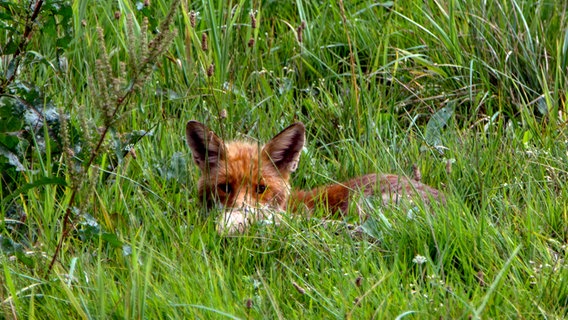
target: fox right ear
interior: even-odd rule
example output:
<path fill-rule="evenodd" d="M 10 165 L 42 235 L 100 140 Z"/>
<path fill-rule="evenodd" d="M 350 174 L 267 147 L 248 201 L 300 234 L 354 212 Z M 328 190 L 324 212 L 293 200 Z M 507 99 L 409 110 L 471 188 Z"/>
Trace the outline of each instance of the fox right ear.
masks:
<path fill-rule="evenodd" d="M 290 173 L 296 170 L 301 152 L 305 142 L 305 127 L 300 121 L 289 126 L 277 135 L 265 145 L 262 151 L 264 161 L 273 163 L 276 168 L 282 173 Z"/>
<path fill-rule="evenodd" d="M 187 123 L 186 128 L 186 137 L 187 143 L 192 152 L 194 161 L 202 171 L 216 167 L 220 160 L 224 159 L 224 144 L 221 138 L 218 137 L 214 132 L 209 130 L 204 124 L 192 120 Z"/>

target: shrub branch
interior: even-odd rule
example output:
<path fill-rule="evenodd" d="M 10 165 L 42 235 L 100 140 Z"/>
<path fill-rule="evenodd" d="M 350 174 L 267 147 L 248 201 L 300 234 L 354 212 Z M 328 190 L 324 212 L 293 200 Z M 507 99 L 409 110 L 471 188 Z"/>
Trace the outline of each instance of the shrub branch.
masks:
<path fill-rule="evenodd" d="M 21 56 L 29 42 L 32 36 L 33 27 L 41 11 L 42 6 L 44 1 L 40 0 L 35 3 L 34 10 L 27 20 L 23 35 L 20 42 L 16 48 L 11 60 L 9 64 L 14 64 L 13 71 L 7 78 L 3 80 L 0 86 L 0 94 L 5 93 L 5 89 L 14 79 L 19 66 L 21 60 Z"/>
<path fill-rule="evenodd" d="M 103 153 L 105 140 L 110 129 L 116 126 L 118 120 L 128 105 L 129 99 L 146 82 L 157 59 L 164 53 L 174 39 L 176 32 L 169 29 L 173 21 L 173 15 L 181 1 L 172 1 L 168 14 L 160 26 L 160 32 L 149 44 L 146 39 L 147 21 L 144 22 L 143 31 L 137 41 L 128 41 L 129 47 L 138 43 L 143 44 L 148 47 L 140 50 L 132 47 L 127 48 L 130 61 L 129 65 L 131 77 L 128 85 L 124 88 L 125 81 L 120 77 L 123 73 L 123 66 L 114 75 L 104 41 L 103 31 L 98 29 L 98 37 L 102 51 L 100 59 L 96 61 L 95 75 L 96 85 L 90 86 L 96 98 L 95 103 L 104 120 L 104 125 L 87 161 L 80 167 L 84 169 L 77 173 L 73 168 L 69 168 L 71 175 L 81 175 L 86 178 L 88 171 L 93 165 L 98 156 Z M 73 209 L 77 202 L 80 192 L 86 188 L 90 188 L 92 183 L 88 183 L 87 186 L 72 185 L 71 195 L 64 214 L 63 221 L 62 233 L 47 270 L 47 275 L 51 272 L 63 245 L 73 227 L 72 217 Z M 126 33 L 133 37 L 132 29 Z"/>

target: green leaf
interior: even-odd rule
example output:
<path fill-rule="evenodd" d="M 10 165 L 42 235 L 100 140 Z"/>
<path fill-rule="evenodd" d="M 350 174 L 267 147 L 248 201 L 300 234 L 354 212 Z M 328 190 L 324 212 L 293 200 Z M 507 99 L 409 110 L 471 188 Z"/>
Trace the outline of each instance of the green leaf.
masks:
<path fill-rule="evenodd" d="M 115 248 L 118 248 L 122 247 L 122 241 L 120 241 L 117 235 L 113 233 L 105 232 L 104 231 L 101 235 L 102 240 L 103 240 Z"/>
<path fill-rule="evenodd" d="M 19 142 L 19 140 L 16 136 L 3 133 L 0 130 L 0 146 L 2 146 L 12 152 L 13 152 L 17 151 L 15 150 Z M 0 128 L 1 126 L 1 121 L 0 123 Z"/>
<path fill-rule="evenodd" d="M 522 139 L 523 144 L 526 145 L 531 141 L 533 137 L 532 133 L 528 130 L 524 132 Z"/>
<path fill-rule="evenodd" d="M 99 237 L 104 241 L 113 247 L 118 248 L 122 247 L 123 243 L 119 239 L 117 235 L 113 233 L 102 231 L 100 224 L 96 220 L 96 219 L 88 214 L 83 214 L 81 215 L 84 220 L 80 223 L 81 227 L 78 232 L 81 240 L 85 242 L 92 241 L 98 241 Z"/>
<path fill-rule="evenodd" d="M 2 199 L 1 204 L 3 206 L 13 199 L 19 196 L 20 194 L 25 193 L 29 190 L 40 186 L 49 185 L 56 185 L 65 186 L 67 185 L 64 179 L 56 177 L 45 177 L 30 183 L 26 184 L 16 190 L 6 197 Z"/>
<path fill-rule="evenodd" d="M 17 257 L 18 261 L 22 262 L 24 264 L 29 267 L 33 267 L 34 263 L 34 260 L 30 257 L 22 250 L 19 250 L 15 252 L 15 256 Z"/>
<path fill-rule="evenodd" d="M 13 241 L 14 240 L 4 237 L 0 236 L 0 253 L 10 256 L 13 255 L 21 262 L 27 266 L 31 268 L 34 264 L 34 260 L 25 253 L 23 245 Z"/>
<path fill-rule="evenodd" d="M 182 180 L 187 178 L 188 174 L 187 169 L 189 166 L 186 160 L 187 159 L 186 155 L 181 152 L 175 152 L 172 157 L 169 165 L 167 169 L 166 180 Z"/>
<path fill-rule="evenodd" d="M 12 116 L 4 118 L 0 112 L 0 134 L 3 133 L 15 132 L 20 131 L 23 127 L 23 122 L 22 120 Z M 0 108 L 1 111 L 3 109 L 1 108 Z"/>
<path fill-rule="evenodd" d="M 73 39 L 71 35 L 68 35 L 61 37 L 56 40 L 56 46 L 60 48 L 66 48 Z"/>
<path fill-rule="evenodd" d="M 441 132 L 443 128 L 451 117 L 454 111 L 455 103 L 452 103 L 436 112 L 431 118 L 428 123 L 426 127 L 425 138 L 426 143 L 431 146 L 437 147 L 442 145 Z"/>
<path fill-rule="evenodd" d="M 20 161 L 18 157 L 15 153 L 0 145 L 0 163 L 7 163 L 15 167 L 17 171 L 24 171 L 26 170 L 22 163 Z M 7 161 L 2 161 L 1 157 L 2 158 L 3 158 Z M 3 199 L 2 202 L 3 204 L 5 199 Z"/>

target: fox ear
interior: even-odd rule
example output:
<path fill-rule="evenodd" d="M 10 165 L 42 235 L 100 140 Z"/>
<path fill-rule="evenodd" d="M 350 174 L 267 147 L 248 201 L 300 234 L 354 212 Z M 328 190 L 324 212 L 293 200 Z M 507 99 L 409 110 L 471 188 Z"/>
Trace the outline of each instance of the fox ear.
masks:
<path fill-rule="evenodd" d="M 202 171 L 218 166 L 219 161 L 224 159 L 224 144 L 221 138 L 218 137 L 214 132 L 209 130 L 204 124 L 192 120 L 187 123 L 186 128 L 186 137 L 187 143 L 193 154 L 193 158 L 195 162 Z"/>
<path fill-rule="evenodd" d="M 285 129 L 273 138 L 263 147 L 262 154 L 263 160 L 269 162 L 273 163 L 276 168 L 282 173 L 289 173 L 296 170 L 301 152 L 305 142 L 305 128 L 303 123 L 299 122 L 291 125 Z"/>

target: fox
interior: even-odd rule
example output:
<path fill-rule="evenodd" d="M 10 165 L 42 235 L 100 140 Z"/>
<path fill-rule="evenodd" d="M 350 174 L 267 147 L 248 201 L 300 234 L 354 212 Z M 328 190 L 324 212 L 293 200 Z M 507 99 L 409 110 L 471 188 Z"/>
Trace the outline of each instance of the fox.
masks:
<path fill-rule="evenodd" d="M 275 136 L 265 144 L 244 140 L 224 141 L 204 124 L 191 119 L 186 125 L 186 142 L 200 171 L 197 189 L 199 198 L 205 208 L 218 207 L 222 212 L 216 219 L 216 231 L 222 235 L 233 235 L 245 232 L 253 224 L 264 220 L 278 225 L 285 213 L 311 212 L 322 205 L 330 216 L 343 217 L 347 214 L 351 203 L 357 194 L 367 197 L 378 197 L 383 204 L 398 203 L 404 199 L 420 200 L 427 204 L 432 201 L 445 202 L 445 198 L 440 191 L 417 180 L 394 174 L 370 173 L 344 182 L 327 185 L 308 190 L 293 190 L 290 185 L 291 174 L 298 168 L 300 156 L 305 144 L 305 125 L 300 122 L 293 123 Z"/>

